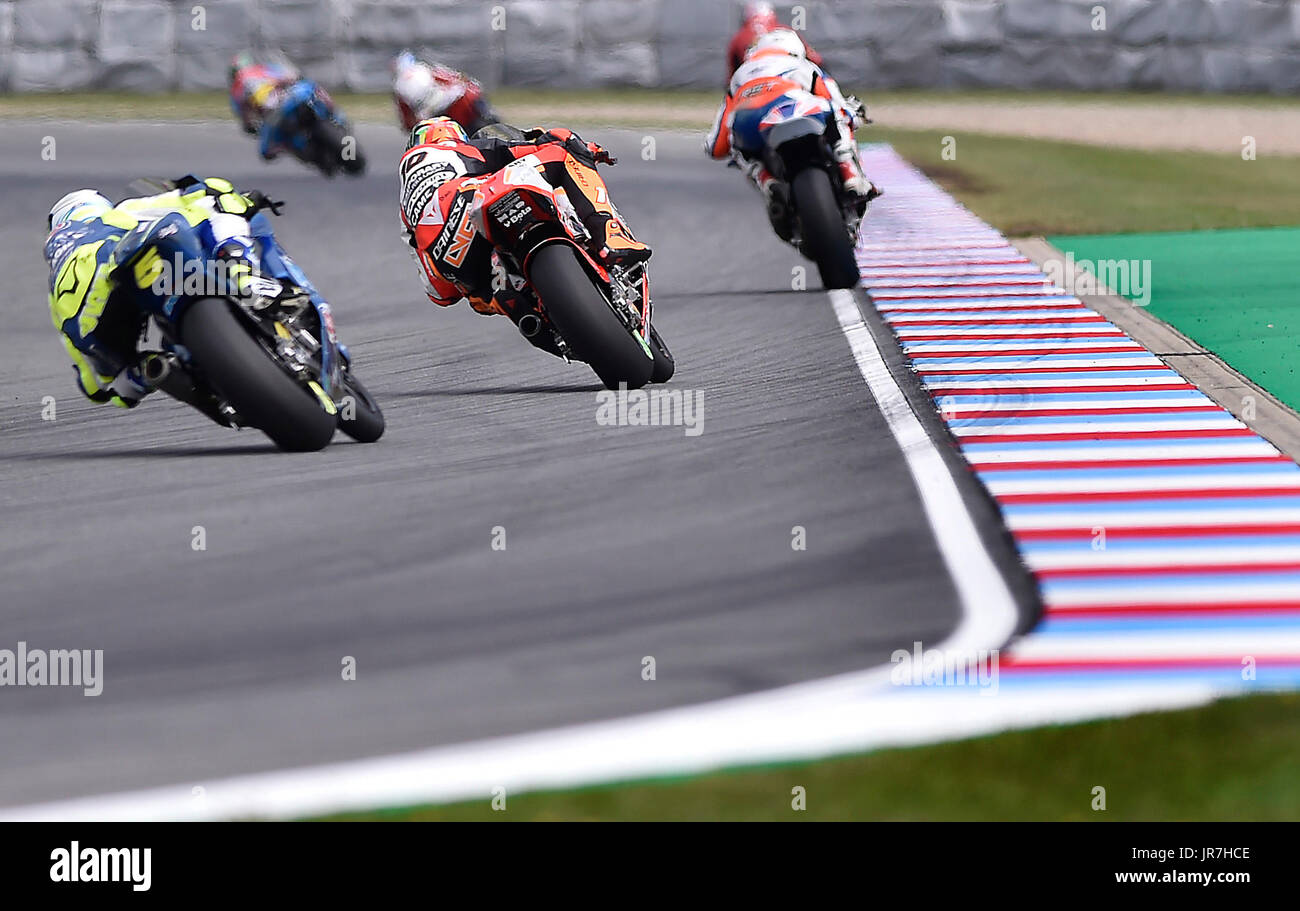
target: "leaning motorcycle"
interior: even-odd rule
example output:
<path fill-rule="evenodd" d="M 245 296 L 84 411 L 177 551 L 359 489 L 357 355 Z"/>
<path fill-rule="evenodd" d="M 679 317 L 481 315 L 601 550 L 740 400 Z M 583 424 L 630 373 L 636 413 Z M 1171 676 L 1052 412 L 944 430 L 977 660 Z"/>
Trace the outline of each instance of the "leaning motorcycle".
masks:
<path fill-rule="evenodd" d="M 317 168 L 329 178 L 340 171 L 352 177 L 365 173 L 366 161 L 348 121 L 338 109 L 325 89 L 313 81 L 304 79 L 292 84 L 280 106 L 278 129 L 291 153 L 306 164 Z"/>
<path fill-rule="evenodd" d="M 563 188 L 552 186 L 542 174 L 547 164 L 562 163 L 575 180 L 591 182 L 591 196 L 607 201 L 608 189 L 594 169 L 584 167 L 559 143 L 540 147 L 535 153 L 519 158 L 494 175 L 462 181 L 447 210 L 445 224 L 427 251 L 443 274 L 472 288 L 485 261 L 490 261 L 495 281 L 508 282 L 515 293 L 524 294 L 533 302 L 533 309 L 517 322 L 521 332 L 530 338 L 546 332 L 552 350 L 569 360 L 585 361 L 609 389 L 667 382 L 676 370 L 673 357 L 653 324 L 648 274 L 645 263 L 605 266 L 589 253 L 592 240 Z"/>
<path fill-rule="evenodd" d="M 298 266 L 274 244 L 254 243 L 256 260 L 226 258 L 208 222 L 194 224 L 175 212 L 138 223 L 119 243 L 115 285 L 129 294 L 141 313 L 142 337 L 157 331 L 160 348 L 145 357 L 142 367 L 144 381 L 227 426 L 257 428 L 285 451 L 319 451 L 329 443 L 336 428 L 363 444 L 379 439 L 386 425 L 380 408 L 354 373 L 348 349 L 337 340 L 330 305 L 316 293 Z M 266 215 L 258 210 L 248 221 L 253 237 L 270 237 Z"/>
<path fill-rule="evenodd" d="M 738 109 L 732 127 L 732 147 L 750 157 L 760 159 L 776 180 L 770 214 L 775 231 L 816 264 L 825 288 L 853 288 L 860 279 L 854 251 L 862 215 L 859 202 L 844 192 L 833 150 L 837 128 L 831 101 L 805 91 L 790 89 L 769 105 Z"/>

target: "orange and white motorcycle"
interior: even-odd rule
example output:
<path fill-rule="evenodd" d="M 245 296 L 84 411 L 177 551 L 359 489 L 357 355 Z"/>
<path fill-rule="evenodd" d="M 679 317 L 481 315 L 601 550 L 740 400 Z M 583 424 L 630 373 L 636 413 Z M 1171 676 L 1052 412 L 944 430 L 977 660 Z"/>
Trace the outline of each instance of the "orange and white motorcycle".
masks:
<path fill-rule="evenodd" d="M 516 302 L 510 315 L 533 344 L 567 359 L 586 362 L 608 388 L 636 388 L 669 380 L 675 371 L 674 359 L 655 327 L 645 257 L 622 261 L 600 258 L 600 246 L 578 215 L 565 189 L 546 179 L 547 170 L 568 174 L 584 195 L 613 211 L 607 187 L 594 169 L 576 160 L 562 142 L 540 145 L 491 175 L 455 178 L 450 193 L 439 192 L 444 222 L 438 235 L 420 251 L 440 274 L 473 291 L 490 274 L 492 287 L 476 289 L 483 295 Z M 500 124 L 501 138 L 524 139 L 524 134 Z M 621 218 L 615 218 L 611 230 L 621 230 Z"/>

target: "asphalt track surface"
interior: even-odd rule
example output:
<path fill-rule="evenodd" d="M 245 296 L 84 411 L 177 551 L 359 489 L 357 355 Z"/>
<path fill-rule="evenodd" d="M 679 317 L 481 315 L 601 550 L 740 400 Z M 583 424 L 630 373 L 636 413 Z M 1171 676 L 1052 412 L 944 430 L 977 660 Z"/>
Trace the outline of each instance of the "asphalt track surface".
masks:
<path fill-rule="evenodd" d="M 531 349 L 506 320 L 428 304 L 397 230 L 395 162 L 402 144 L 396 126 L 360 130 L 371 171 L 361 180 L 327 180 L 288 160 L 265 166 L 233 124 L 65 124 L 9 123 L 0 135 L 0 257 L 7 284 L 0 337 L 0 647 L 104 649 L 104 694 L 90 699 L 73 688 L 0 688 L 0 806 L 391 753 L 695 703 L 882 664 L 893 649 L 938 642 L 954 628 L 960 609 L 896 443 L 874 406 L 814 270 L 807 291 L 790 291 L 798 256 L 775 238 L 743 177 L 704 158 L 695 135 L 588 130 L 624 160 L 605 175 L 624 215 L 655 251 L 651 271 L 659 324 L 679 363 L 673 386 L 703 393 L 703 433 L 689 438 L 680 427 L 600 427 L 594 375 Z M 121 196 L 133 176 L 218 173 L 289 201 L 276 226 L 282 241 L 333 304 L 340 334 L 389 421 L 386 437 L 369 447 L 339 437 L 322 454 L 280 455 L 256 431 L 229 432 L 159 395 L 131 413 L 82 401 L 49 319 L 41 247 L 47 207 L 66 190 L 89 184 Z M 41 421 L 42 397 L 56 397 L 57 420 Z M 657 680 L 642 681 L 642 657 L 655 657 Z M 356 658 L 357 680 L 340 679 L 344 656 Z M 643 135 L 656 135 L 655 160 L 642 159 Z M 794 525 L 806 528 L 807 550 L 791 548 Z M 191 549 L 193 527 L 205 528 L 207 550 Z M 44 136 L 55 137 L 56 160 L 41 158 Z M 506 550 L 490 547 L 495 526 L 506 529 Z"/>

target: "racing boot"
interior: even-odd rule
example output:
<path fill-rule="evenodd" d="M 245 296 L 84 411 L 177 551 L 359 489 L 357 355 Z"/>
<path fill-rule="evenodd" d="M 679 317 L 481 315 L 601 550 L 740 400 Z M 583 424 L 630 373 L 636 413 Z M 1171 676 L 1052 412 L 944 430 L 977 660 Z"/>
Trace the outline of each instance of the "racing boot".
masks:
<path fill-rule="evenodd" d="M 793 234 L 793 223 L 788 184 L 776 179 L 760 161 L 749 162 L 745 170 L 748 177 L 762 195 L 770 224 L 779 238 L 787 242 L 792 242 Z"/>
<path fill-rule="evenodd" d="M 884 192 L 866 178 L 861 166 L 857 145 L 851 135 L 836 143 L 833 150 L 838 166 L 843 189 L 853 202 L 860 218 L 865 212 L 867 204 Z"/>
<path fill-rule="evenodd" d="M 568 187 L 563 194 L 556 193 L 557 203 L 565 207 L 571 216 L 575 216 L 589 236 L 586 247 L 603 266 L 629 268 L 649 260 L 652 250 L 637 240 L 616 209 L 593 165 L 579 163 L 573 171 Z M 603 149 L 590 143 L 581 152 L 593 155 L 594 161 L 612 164 L 616 161 Z M 571 136 L 565 147 L 577 141 Z"/>
<path fill-rule="evenodd" d="M 593 224 L 586 224 L 594 239 L 593 245 L 598 244 L 597 257 L 603 265 L 628 268 L 648 260 L 652 253 L 651 249 L 636 239 L 619 217 L 597 212 L 590 220 Z"/>

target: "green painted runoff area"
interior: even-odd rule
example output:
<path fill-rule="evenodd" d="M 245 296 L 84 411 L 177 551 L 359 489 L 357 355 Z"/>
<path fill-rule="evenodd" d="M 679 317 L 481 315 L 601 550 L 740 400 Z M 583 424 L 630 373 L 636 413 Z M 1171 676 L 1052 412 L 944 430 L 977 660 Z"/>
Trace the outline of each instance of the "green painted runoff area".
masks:
<path fill-rule="evenodd" d="M 1163 233 L 1060 236 L 1048 238 L 1060 250 L 1072 254 L 1083 267 L 1110 260 L 1150 261 L 1150 311 L 1296 410 L 1300 410 L 1300 227 Z M 1131 299 L 1142 296 L 1142 288 L 1119 289 Z"/>

